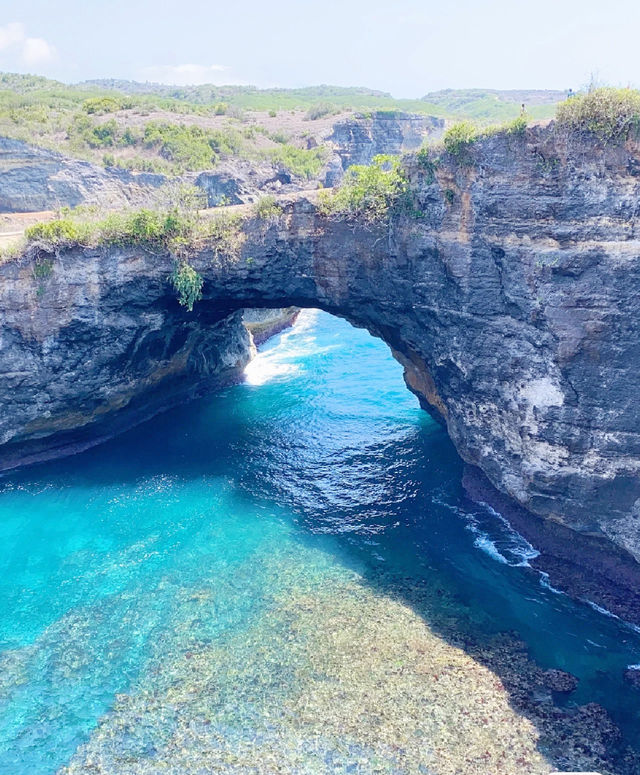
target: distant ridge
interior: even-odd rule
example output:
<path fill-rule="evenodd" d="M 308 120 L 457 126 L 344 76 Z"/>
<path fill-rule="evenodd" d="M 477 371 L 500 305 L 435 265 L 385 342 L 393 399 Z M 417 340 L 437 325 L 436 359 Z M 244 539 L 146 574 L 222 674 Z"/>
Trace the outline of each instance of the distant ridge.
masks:
<path fill-rule="evenodd" d="M 187 104 L 196 109 L 222 103 L 239 111 L 317 111 L 318 107 L 326 114 L 341 111 L 367 113 L 375 111 L 400 111 L 437 116 L 453 120 L 468 119 L 481 124 L 498 123 L 516 118 L 524 102 L 530 117 L 534 119 L 552 118 L 555 104 L 566 99 L 566 91 L 529 89 L 514 90 L 478 89 L 446 89 L 428 93 L 417 99 L 396 98 L 387 92 L 366 87 L 341 87 L 326 84 L 299 88 L 259 88 L 255 86 L 225 85 L 221 86 L 212 84 L 182 86 L 113 78 L 95 79 L 70 85 L 38 76 L 0 72 L 0 92 L 8 98 L 10 93 L 26 96 L 31 103 L 38 100 L 50 106 L 61 101 L 81 101 L 87 98 L 111 95 L 116 93 L 140 99 L 173 101 L 176 106 Z"/>
<path fill-rule="evenodd" d="M 446 89 L 426 94 L 422 99 L 424 103 L 444 111 L 449 115 L 484 122 L 507 120 L 517 115 L 523 103 L 530 116 L 537 118 L 548 118 L 552 116 L 555 105 L 567 98 L 567 91 L 530 89 L 516 90 L 473 89 Z"/>
<path fill-rule="evenodd" d="M 458 101 L 460 105 L 479 99 L 493 96 L 498 100 L 513 103 L 522 103 L 536 105 L 548 105 L 555 104 L 566 99 L 567 90 L 552 90 L 530 89 L 521 90 L 469 89 L 445 89 L 426 94 L 420 99 L 435 104 L 446 104 L 454 100 Z"/>
<path fill-rule="evenodd" d="M 130 94 L 135 93 L 158 94 L 163 96 L 188 95 L 190 100 L 197 101 L 198 97 L 203 97 L 213 94 L 220 96 L 239 94 L 277 94 L 296 95 L 308 99 L 324 99 L 334 97 L 375 97 L 393 99 L 390 93 L 364 87 L 341 87 L 329 85 L 323 85 L 295 88 L 275 87 L 265 88 L 249 85 L 216 85 L 210 84 L 181 86 L 154 82 L 142 82 L 120 79 L 94 79 L 78 83 L 77 87 L 99 88 L 109 90 L 123 91 Z"/>

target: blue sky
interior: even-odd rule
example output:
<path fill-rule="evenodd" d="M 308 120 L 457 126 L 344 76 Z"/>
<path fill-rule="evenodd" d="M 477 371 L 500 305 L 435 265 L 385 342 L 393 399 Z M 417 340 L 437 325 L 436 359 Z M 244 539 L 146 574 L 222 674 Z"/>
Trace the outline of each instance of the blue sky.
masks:
<path fill-rule="evenodd" d="M 640 58 L 637 53 L 640 24 L 639 0 L 538 0 L 534 3 L 511 0 L 416 2 L 412 0 L 323 0 L 309 3 L 300 0 L 65 0 L 2 0 L 0 7 L 0 70 L 37 73 L 70 82 L 103 76 L 178 83 L 248 83 L 263 86 L 301 86 L 321 83 L 370 86 L 403 97 L 418 97 L 434 89 L 473 87 L 514 88 L 580 88 L 594 73 L 599 81 L 618 85 L 640 85 Z"/>

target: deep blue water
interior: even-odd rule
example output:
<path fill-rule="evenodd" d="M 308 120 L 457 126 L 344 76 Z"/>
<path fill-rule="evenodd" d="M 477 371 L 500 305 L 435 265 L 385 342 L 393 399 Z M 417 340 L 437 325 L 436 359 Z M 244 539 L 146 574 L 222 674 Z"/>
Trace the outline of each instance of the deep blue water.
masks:
<path fill-rule="evenodd" d="M 465 500 L 460 484 L 461 464 L 444 431 L 422 410 L 403 384 L 401 369 L 381 342 L 324 313 L 305 313 L 294 328 L 268 343 L 248 371 L 248 382 L 164 414 L 108 443 L 72 458 L 32 468 L 0 479 L 0 774 L 45 775 L 68 762 L 121 692 L 153 683 L 153 666 L 167 660 L 188 636 L 211 642 L 227 640 L 270 612 L 278 592 L 319 577 L 328 586 L 343 574 L 356 574 L 375 590 L 390 590 L 396 578 L 442 588 L 467 614 L 459 626 L 488 632 L 515 631 L 541 666 L 566 669 L 582 680 L 571 701 L 605 704 L 630 741 L 640 737 L 639 693 L 622 680 L 623 669 L 640 661 L 640 634 L 621 622 L 555 592 L 525 562 L 533 551 L 494 514 Z M 194 614 L 195 601 L 205 596 L 214 600 L 206 616 Z"/>

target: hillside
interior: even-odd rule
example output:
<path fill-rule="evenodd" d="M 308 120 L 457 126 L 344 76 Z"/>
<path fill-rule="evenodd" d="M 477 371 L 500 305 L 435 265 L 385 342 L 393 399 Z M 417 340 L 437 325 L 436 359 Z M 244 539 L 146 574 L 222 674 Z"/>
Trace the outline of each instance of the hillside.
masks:
<path fill-rule="evenodd" d="M 463 90 L 448 89 L 426 94 L 422 99 L 430 106 L 443 110 L 449 115 L 484 122 L 507 120 L 518 115 L 523 103 L 530 115 L 535 118 L 550 118 L 553 114 L 555 105 L 567 98 L 567 92 L 556 90 L 508 90 L 474 89 Z"/>
<path fill-rule="evenodd" d="M 504 122 L 519 115 L 523 101 L 533 119 L 550 117 L 564 93 L 543 91 L 445 90 L 414 100 L 396 99 L 387 93 L 365 88 L 345 88 L 325 85 L 296 89 L 261 89 L 245 86 L 176 86 L 109 79 L 71 85 L 37 76 L 0 73 L 0 135 L 109 169 L 174 177 L 210 170 L 229 160 L 262 169 L 261 178 L 309 188 L 309 183 L 331 185 L 349 163 L 368 163 L 375 153 L 398 153 L 440 136 L 446 123 L 468 118 L 481 125 Z M 15 148 L 2 162 L 24 189 L 22 179 L 16 171 Z M 217 192 L 212 202 L 226 199 Z"/>

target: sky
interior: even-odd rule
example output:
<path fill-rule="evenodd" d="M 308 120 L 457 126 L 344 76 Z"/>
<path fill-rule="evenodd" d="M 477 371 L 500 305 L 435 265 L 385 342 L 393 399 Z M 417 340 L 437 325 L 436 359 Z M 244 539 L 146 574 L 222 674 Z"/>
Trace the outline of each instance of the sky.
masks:
<path fill-rule="evenodd" d="M 180 84 L 204 83 L 294 87 L 322 84 L 372 87 L 400 97 L 417 97 L 442 88 L 513 88 L 578 89 L 594 78 L 602 84 L 640 85 L 640 60 L 637 43 L 640 26 L 639 0 L 538 0 L 534 3 L 517 0 L 439 0 L 387 0 L 224 0 L 0 0 L 0 70 L 43 75 L 68 82 L 107 77 Z"/>

